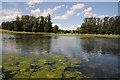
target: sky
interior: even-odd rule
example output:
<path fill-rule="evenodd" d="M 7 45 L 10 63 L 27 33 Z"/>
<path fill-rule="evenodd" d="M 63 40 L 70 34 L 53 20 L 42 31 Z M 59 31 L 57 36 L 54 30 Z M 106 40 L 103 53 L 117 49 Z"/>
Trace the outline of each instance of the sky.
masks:
<path fill-rule="evenodd" d="M 1 22 L 0 23 L 4 21 L 8 21 L 15 20 L 16 16 L 22 17 L 20 16 L 25 15 L 31 15 L 36 17 L 43 16 L 48 16 L 46 15 L 51 14 L 51 19 L 53 23 L 53 26 L 57 24 L 60 28 L 60 29 L 64 30 L 68 29 L 69 30 L 76 29 L 76 27 L 80 27 L 82 23 L 84 18 L 87 17 L 98 17 L 102 18 L 106 16 L 117 16 L 118 14 L 118 2 L 40 2 L 37 0 L 31 1 L 33 0 L 30 0 L 26 2 L 2 2 L 2 15 L 0 17 Z"/>

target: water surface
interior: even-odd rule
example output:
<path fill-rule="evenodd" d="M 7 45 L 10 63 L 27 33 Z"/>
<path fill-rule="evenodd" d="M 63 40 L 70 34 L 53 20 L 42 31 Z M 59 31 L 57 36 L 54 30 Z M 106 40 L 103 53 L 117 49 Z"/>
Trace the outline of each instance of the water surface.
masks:
<path fill-rule="evenodd" d="M 82 72 L 84 74 L 91 77 L 104 78 L 117 78 L 120 73 L 119 74 L 118 68 L 119 64 L 118 66 L 119 61 L 118 56 L 120 55 L 120 51 L 118 48 L 120 43 L 120 39 L 104 38 L 94 38 L 88 39 L 86 38 L 84 39 L 78 36 L 54 36 L 36 35 L 19 35 L 7 34 L 3 34 L 2 37 L 2 54 L 17 54 L 19 53 L 27 55 L 32 53 L 36 54 L 36 55 L 49 53 L 50 54 L 61 54 L 68 57 L 75 58 L 78 60 L 81 66 L 80 67 L 76 67 L 77 70 Z"/>

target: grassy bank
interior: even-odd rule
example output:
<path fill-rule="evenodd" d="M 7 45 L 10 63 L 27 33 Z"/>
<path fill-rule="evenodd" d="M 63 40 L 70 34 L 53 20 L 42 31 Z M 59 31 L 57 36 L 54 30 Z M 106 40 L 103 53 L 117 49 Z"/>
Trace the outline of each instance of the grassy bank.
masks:
<path fill-rule="evenodd" d="M 110 34 L 112 35 L 104 34 L 76 34 L 66 33 L 68 34 L 60 33 L 55 33 L 57 34 L 53 33 L 39 32 L 20 32 L 14 31 L 4 30 L 0 29 L 0 33 L 4 33 L 15 34 L 36 34 L 40 35 L 38 34 L 45 35 L 54 36 L 52 35 L 57 36 L 78 36 L 92 38 L 98 38 L 96 37 L 103 38 L 120 38 L 120 35 L 114 35 Z"/>

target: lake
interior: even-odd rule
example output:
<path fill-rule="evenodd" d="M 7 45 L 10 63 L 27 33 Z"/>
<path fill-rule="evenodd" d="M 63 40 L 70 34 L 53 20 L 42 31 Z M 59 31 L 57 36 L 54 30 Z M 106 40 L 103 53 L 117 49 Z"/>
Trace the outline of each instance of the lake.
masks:
<path fill-rule="evenodd" d="M 80 64 L 80 66 L 75 68 L 77 69 L 77 70 L 82 72 L 84 75 L 89 76 L 92 78 L 96 77 L 99 78 L 118 78 L 118 75 L 120 75 L 120 73 L 118 69 L 120 62 L 118 58 L 119 54 L 120 56 L 120 51 L 118 48 L 120 43 L 120 39 L 106 38 L 82 38 L 78 36 L 54 36 L 36 35 L 24 35 L 6 34 L 2 34 L 2 54 L 16 54 L 20 53 L 23 54 L 28 55 L 33 53 L 37 55 L 42 54 L 60 54 L 70 58 L 74 58 L 78 60 Z"/>

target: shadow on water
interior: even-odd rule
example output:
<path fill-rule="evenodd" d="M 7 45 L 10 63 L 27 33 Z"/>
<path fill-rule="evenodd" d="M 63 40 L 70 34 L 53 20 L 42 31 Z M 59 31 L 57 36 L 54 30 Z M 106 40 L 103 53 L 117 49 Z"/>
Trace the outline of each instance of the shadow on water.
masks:
<path fill-rule="evenodd" d="M 3 41 L 6 43 L 3 43 L 3 46 L 5 50 L 3 50 L 3 53 L 21 53 L 25 54 L 34 53 L 39 54 L 40 52 L 43 53 L 50 53 L 50 47 L 51 41 L 51 37 L 49 36 L 33 35 L 32 36 L 30 35 L 25 36 L 27 35 L 14 35 L 14 39 L 10 39 L 8 38 L 7 40 L 3 38 Z M 11 50 L 10 48 L 11 46 Z"/>

